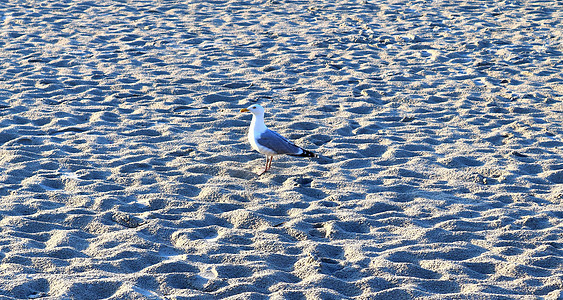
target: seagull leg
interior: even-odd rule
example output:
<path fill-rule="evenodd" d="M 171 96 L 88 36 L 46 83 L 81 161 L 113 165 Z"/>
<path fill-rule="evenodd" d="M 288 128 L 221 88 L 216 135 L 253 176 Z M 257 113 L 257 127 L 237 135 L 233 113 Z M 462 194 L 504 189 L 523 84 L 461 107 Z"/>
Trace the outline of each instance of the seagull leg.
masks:
<path fill-rule="evenodd" d="M 271 168 L 272 163 L 273 159 L 273 156 L 270 156 L 270 157 L 267 169 L 270 170 Z"/>
<path fill-rule="evenodd" d="M 273 156 L 267 156 L 266 158 L 266 162 L 265 169 L 258 175 L 260 176 L 267 172 L 271 167 L 271 163 L 273 158 Z"/>

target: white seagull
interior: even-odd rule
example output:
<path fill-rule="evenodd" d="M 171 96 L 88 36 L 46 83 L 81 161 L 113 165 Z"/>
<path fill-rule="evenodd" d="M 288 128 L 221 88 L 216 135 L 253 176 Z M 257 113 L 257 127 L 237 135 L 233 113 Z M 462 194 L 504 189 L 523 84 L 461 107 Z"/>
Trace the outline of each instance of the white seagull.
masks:
<path fill-rule="evenodd" d="M 264 122 L 264 108 L 257 103 L 246 108 L 241 109 L 240 112 L 251 112 L 253 115 L 248 134 L 248 140 L 254 150 L 266 155 L 266 165 L 264 171 L 258 175 L 261 175 L 270 170 L 273 156 L 283 154 L 294 156 L 307 157 L 318 157 L 316 154 L 297 146 L 276 132 L 267 128 Z"/>

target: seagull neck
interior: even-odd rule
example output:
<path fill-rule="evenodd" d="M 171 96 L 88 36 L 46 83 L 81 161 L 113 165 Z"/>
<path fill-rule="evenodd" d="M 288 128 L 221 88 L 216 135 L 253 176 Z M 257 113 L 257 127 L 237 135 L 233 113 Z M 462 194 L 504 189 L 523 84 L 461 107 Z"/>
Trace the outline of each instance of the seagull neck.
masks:
<path fill-rule="evenodd" d="M 253 117 L 251 123 L 251 128 L 253 128 L 258 131 L 261 132 L 265 131 L 267 128 L 264 122 L 264 116 L 262 115 L 253 115 Z"/>

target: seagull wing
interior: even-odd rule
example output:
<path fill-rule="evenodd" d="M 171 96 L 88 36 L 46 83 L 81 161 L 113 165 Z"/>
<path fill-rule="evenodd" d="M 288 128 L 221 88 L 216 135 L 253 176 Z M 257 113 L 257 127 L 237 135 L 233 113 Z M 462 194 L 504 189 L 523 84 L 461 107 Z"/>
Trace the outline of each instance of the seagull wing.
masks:
<path fill-rule="evenodd" d="M 277 154 L 299 155 L 303 153 L 303 150 L 299 147 L 292 143 L 276 132 L 268 129 L 261 134 L 256 141 L 260 145 L 273 151 Z"/>

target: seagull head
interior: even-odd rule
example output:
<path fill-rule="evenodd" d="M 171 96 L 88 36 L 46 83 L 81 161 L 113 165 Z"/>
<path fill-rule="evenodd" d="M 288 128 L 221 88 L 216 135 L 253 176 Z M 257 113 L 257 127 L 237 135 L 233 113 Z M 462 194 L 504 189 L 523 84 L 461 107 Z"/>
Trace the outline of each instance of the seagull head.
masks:
<path fill-rule="evenodd" d="M 264 109 L 261 105 L 257 104 L 253 104 L 246 108 L 241 109 L 240 112 L 250 112 L 254 115 L 263 115 L 264 113 Z"/>

